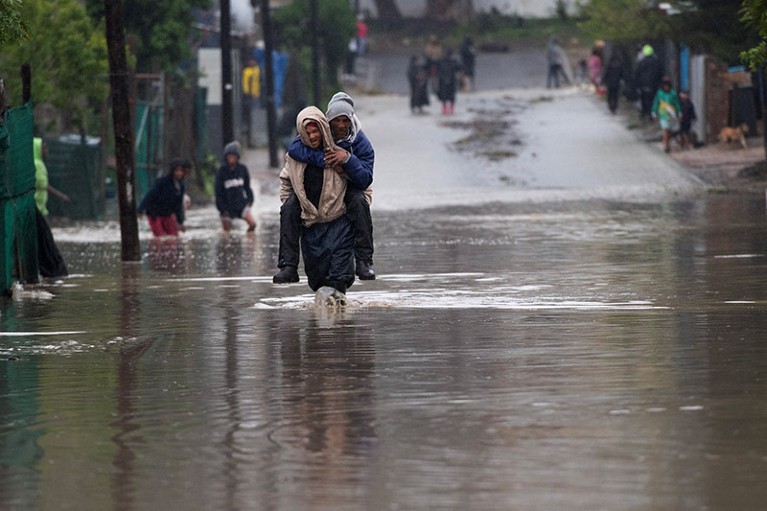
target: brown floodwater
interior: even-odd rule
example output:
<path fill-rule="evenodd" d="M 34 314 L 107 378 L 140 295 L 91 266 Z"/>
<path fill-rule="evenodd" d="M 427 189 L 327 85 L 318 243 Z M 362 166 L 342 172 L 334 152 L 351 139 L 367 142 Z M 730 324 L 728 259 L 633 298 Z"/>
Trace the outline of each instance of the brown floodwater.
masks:
<path fill-rule="evenodd" d="M 493 205 L 376 213 L 376 281 L 355 283 L 348 293 L 351 305 L 341 312 L 315 308 L 307 283 L 274 286 L 277 216 L 262 218 L 256 235 L 219 233 L 212 209 L 192 212 L 189 233 L 176 242 L 144 239 L 141 263 L 121 264 L 113 223 L 54 230 L 72 276 L 0 302 L 0 508 L 18 510 L 219 510 L 596 509 L 762 509 L 767 498 L 767 238 L 763 198 L 712 196 L 663 205 L 601 202 Z"/>

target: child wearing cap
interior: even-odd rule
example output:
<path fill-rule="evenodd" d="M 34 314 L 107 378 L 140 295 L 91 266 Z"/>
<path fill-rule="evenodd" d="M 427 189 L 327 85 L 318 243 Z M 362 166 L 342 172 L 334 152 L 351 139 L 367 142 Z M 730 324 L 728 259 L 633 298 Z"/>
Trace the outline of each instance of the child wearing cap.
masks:
<path fill-rule="evenodd" d="M 214 188 L 215 190 L 216 206 L 220 214 L 220 218 L 224 231 L 230 231 L 234 220 L 240 218 L 248 222 L 248 232 L 255 232 L 256 222 L 251 209 L 254 200 L 254 196 L 250 183 L 248 168 L 240 162 L 240 150 L 238 141 L 227 144 L 224 150 L 225 163 L 220 167 L 216 175 Z"/>

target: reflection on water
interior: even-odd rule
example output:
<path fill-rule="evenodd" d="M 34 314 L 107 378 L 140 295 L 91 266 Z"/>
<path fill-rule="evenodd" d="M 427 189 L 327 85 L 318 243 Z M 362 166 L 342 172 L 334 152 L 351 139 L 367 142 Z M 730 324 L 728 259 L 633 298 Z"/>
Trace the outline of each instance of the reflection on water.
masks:
<path fill-rule="evenodd" d="M 115 241 L 74 239 L 88 228 L 56 233 L 73 276 L 44 286 L 55 298 L 7 300 L 0 304 L 0 507 L 4 509 L 553 509 L 760 509 L 767 495 L 767 349 L 762 341 L 767 323 L 765 220 L 763 202 L 714 196 L 706 201 L 665 205 L 588 204 L 502 205 L 377 215 L 376 282 L 356 282 L 350 290 L 351 307 L 342 312 L 315 310 L 308 285 L 273 286 L 277 218 L 262 219 L 258 234 L 193 233 L 178 240 L 145 240 L 142 263 L 121 264 Z"/>

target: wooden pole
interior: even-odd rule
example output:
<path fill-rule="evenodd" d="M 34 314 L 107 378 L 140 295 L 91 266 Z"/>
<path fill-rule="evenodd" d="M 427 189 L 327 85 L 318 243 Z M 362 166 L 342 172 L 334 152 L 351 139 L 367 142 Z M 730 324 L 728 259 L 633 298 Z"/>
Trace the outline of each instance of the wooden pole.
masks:
<path fill-rule="evenodd" d="M 24 63 L 21 67 L 22 89 L 22 104 L 28 103 L 31 99 L 31 88 L 32 84 L 31 75 L 31 67 L 29 63 Z"/>
<path fill-rule="evenodd" d="M 270 10 L 268 0 L 261 0 L 262 27 L 263 31 L 265 55 L 264 62 L 265 67 L 264 72 L 266 91 L 267 125 L 270 167 L 274 168 L 278 166 L 277 143 L 275 135 L 276 117 L 273 54 L 274 46 L 272 32 Z"/>
<path fill-rule="evenodd" d="M 129 75 L 125 50 L 126 42 L 122 19 L 122 0 L 104 0 L 106 29 L 113 117 L 120 225 L 121 229 L 121 261 L 137 261 L 141 259 L 136 212 L 135 189 L 135 164 L 129 94 Z"/>
<path fill-rule="evenodd" d="M 222 147 L 234 140 L 233 99 L 233 74 L 232 57 L 231 34 L 231 7 L 230 0 L 220 0 L 220 40 L 222 64 Z"/>

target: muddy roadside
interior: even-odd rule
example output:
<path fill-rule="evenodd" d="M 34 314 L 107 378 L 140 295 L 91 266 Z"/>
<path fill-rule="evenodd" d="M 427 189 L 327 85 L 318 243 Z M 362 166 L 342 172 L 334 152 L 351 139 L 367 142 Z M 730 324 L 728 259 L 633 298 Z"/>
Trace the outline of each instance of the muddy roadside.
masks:
<path fill-rule="evenodd" d="M 746 138 L 747 147 L 743 148 L 737 143 L 730 144 L 717 142 L 704 144 L 685 150 L 674 140 L 668 157 L 673 158 L 710 187 L 711 193 L 725 193 L 764 194 L 767 187 L 767 161 L 764 143 L 761 134 L 763 128 L 761 120 L 758 125 L 759 133 Z M 620 106 L 618 113 L 621 117 L 628 130 L 632 131 L 642 141 L 655 147 L 662 153 L 661 132 L 657 124 L 640 120 L 636 106 L 625 101 Z M 602 98 L 594 94 L 595 107 L 600 107 L 604 104 Z"/>

